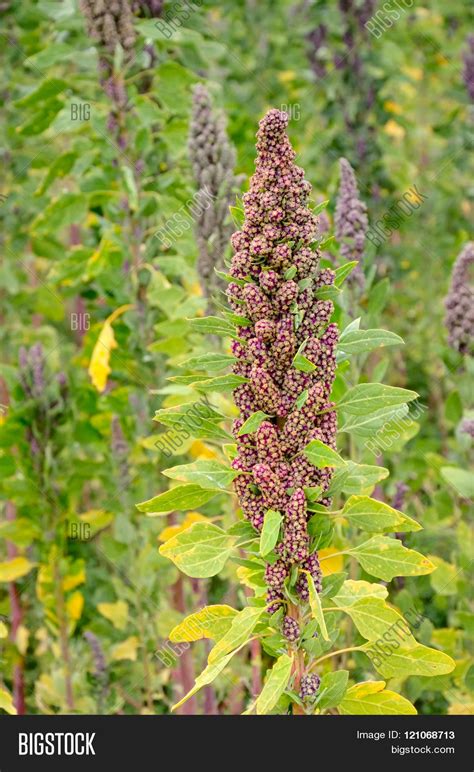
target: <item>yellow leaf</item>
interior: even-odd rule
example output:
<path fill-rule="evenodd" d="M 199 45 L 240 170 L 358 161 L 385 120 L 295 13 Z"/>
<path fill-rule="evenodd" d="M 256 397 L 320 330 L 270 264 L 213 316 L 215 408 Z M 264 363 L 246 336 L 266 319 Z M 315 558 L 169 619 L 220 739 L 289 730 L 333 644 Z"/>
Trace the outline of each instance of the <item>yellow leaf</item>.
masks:
<path fill-rule="evenodd" d="M 218 453 L 204 444 L 204 443 L 196 439 L 191 445 L 188 451 L 192 458 L 205 459 L 213 459 L 218 458 Z"/>
<path fill-rule="evenodd" d="M 14 581 L 29 573 L 36 564 L 33 563 L 24 557 L 16 557 L 9 561 L 0 563 L 0 582 L 9 582 Z"/>
<path fill-rule="evenodd" d="M 13 704 L 12 697 L 7 691 L 0 687 L 0 709 L 5 711 L 11 715 L 16 715 L 17 712 Z"/>
<path fill-rule="evenodd" d="M 111 371 L 109 362 L 112 350 L 117 347 L 112 324 L 121 314 L 133 307 L 131 304 L 126 304 L 115 310 L 105 321 L 93 350 L 88 370 L 89 375 L 94 386 L 99 392 L 103 392 L 106 388 L 108 376 Z"/>
<path fill-rule="evenodd" d="M 381 691 L 385 688 L 386 682 L 384 681 L 368 681 L 366 682 L 362 682 L 356 685 L 357 687 L 357 696 L 360 698 L 367 696 L 367 695 L 377 693 Z"/>
<path fill-rule="evenodd" d="M 169 640 L 173 642 L 187 642 L 196 641 L 206 637 L 217 641 L 221 637 L 225 634 L 230 627 L 233 619 L 238 612 L 228 605 L 215 605 L 206 607 L 190 615 L 172 629 L 169 635 Z"/>
<path fill-rule="evenodd" d="M 124 600 L 120 600 L 114 603 L 99 603 L 97 607 L 100 613 L 114 625 L 118 630 L 124 630 L 126 626 L 128 617 L 128 605 Z"/>
<path fill-rule="evenodd" d="M 397 123 L 391 118 L 384 126 L 384 130 L 387 135 L 393 138 L 398 140 L 402 139 L 405 135 L 405 129 Z"/>
<path fill-rule="evenodd" d="M 413 80 L 417 81 L 421 81 L 423 78 L 423 71 L 421 68 L 417 67 L 406 66 L 401 68 L 402 72 L 407 75 Z"/>
<path fill-rule="evenodd" d="M 84 598 L 81 592 L 77 591 L 68 598 L 66 606 L 68 613 L 70 617 L 73 621 L 78 621 L 81 617 L 84 605 Z"/>
<path fill-rule="evenodd" d="M 0 639 L 5 638 L 8 636 L 8 629 L 4 623 L 0 620 Z"/>
<path fill-rule="evenodd" d="M 198 512 L 188 512 L 185 518 L 181 524 L 174 525 L 166 527 L 159 535 L 159 539 L 161 542 L 165 542 L 174 536 L 188 529 L 196 522 L 209 520 L 208 518 Z"/>
<path fill-rule="evenodd" d="M 63 580 L 63 591 L 67 592 L 75 588 L 86 581 L 85 567 L 81 566 L 77 573 L 66 576 Z"/>
<path fill-rule="evenodd" d="M 137 636 L 132 636 L 111 648 L 111 661 L 128 660 L 136 661 L 137 657 L 137 651 L 139 644 L 139 640 Z"/>
<path fill-rule="evenodd" d="M 343 555 L 338 554 L 335 558 L 330 556 L 334 555 L 340 551 L 336 548 L 326 548 L 318 551 L 318 556 L 321 563 L 321 569 L 323 576 L 327 576 L 331 574 L 341 572 L 344 564 Z"/>
<path fill-rule="evenodd" d="M 286 70 L 288 71 L 280 71 L 277 76 L 280 82 L 285 83 L 289 83 L 295 80 L 296 75 L 295 71 L 291 70 Z"/>
<path fill-rule="evenodd" d="M 388 100 L 384 102 L 384 107 L 386 111 L 391 112 L 397 115 L 399 115 L 403 113 L 403 111 L 402 107 L 395 102 L 391 100 Z"/>
<path fill-rule="evenodd" d="M 28 647 L 28 641 L 30 633 L 26 627 L 21 624 L 16 631 L 15 642 L 20 654 L 25 655 Z"/>

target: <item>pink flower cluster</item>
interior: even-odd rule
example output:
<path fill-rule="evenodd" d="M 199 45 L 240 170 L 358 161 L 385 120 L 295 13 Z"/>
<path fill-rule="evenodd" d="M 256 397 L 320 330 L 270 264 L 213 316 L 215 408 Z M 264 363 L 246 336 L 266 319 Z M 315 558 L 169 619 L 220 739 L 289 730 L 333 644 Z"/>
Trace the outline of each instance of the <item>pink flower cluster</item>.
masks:
<path fill-rule="evenodd" d="M 331 471 L 317 469 L 300 453 L 313 438 L 335 448 L 336 416 L 330 396 L 335 373 L 338 327 L 330 322 L 333 311 L 333 302 L 317 298 L 317 290 L 334 282 L 334 272 L 328 269 L 318 270 L 319 254 L 313 247 L 318 220 L 306 205 L 311 186 L 304 179 L 304 171 L 294 163 L 295 155 L 286 133 L 288 115 L 277 110 L 270 110 L 261 122 L 258 133 L 256 170 L 244 199 L 245 220 L 241 230 L 232 235 L 232 244 L 235 252 L 230 270 L 233 280 L 227 288 L 228 301 L 235 312 L 250 321 L 246 326 L 237 328 L 238 339 L 232 343 L 232 351 L 236 359 L 233 372 L 249 379 L 234 391 L 234 399 L 241 412 L 233 427 L 238 452 L 232 466 L 242 472 L 233 482 L 244 515 L 259 532 L 269 508 L 283 514 L 282 536 L 275 549 L 276 557 L 267 565 L 265 574 L 271 611 L 277 610 L 285 597 L 284 585 L 295 563 L 301 569 L 294 588 L 304 602 L 308 597 L 307 571 L 312 575 L 317 590 L 321 591 L 321 574 L 317 553 L 310 554 L 310 540 L 307 528 L 308 514 L 305 488 L 321 486 L 320 504 L 329 501 L 325 495 L 331 480 Z M 254 433 L 240 435 L 244 421 L 257 411 L 263 411 L 269 416 Z M 293 364 L 298 351 L 307 360 L 301 370 Z"/>

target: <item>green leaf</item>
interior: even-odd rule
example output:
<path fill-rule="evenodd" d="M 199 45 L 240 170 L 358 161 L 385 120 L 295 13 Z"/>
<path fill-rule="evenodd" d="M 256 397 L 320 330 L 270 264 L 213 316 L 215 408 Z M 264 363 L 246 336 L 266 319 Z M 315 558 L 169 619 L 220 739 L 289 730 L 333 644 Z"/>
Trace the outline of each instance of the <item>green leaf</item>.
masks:
<path fill-rule="evenodd" d="M 229 629 L 225 634 L 215 645 L 211 650 L 208 657 L 208 661 L 211 665 L 227 655 L 229 652 L 247 642 L 250 637 L 252 632 L 262 615 L 266 610 L 264 606 L 255 607 L 251 606 L 247 606 L 235 616 Z"/>
<path fill-rule="evenodd" d="M 191 330 L 203 334 L 215 335 L 227 337 L 237 338 L 235 331 L 235 326 L 224 318 L 212 316 L 207 316 L 190 319 L 188 320 Z"/>
<path fill-rule="evenodd" d="M 88 197 L 82 194 L 72 193 L 63 193 L 60 197 L 53 200 L 33 222 L 30 227 L 34 230 L 41 230 L 46 229 L 51 232 L 54 232 L 69 225 L 74 224 L 79 225 L 86 217 L 88 210 Z"/>
<path fill-rule="evenodd" d="M 372 412 L 402 405 L 417 398 L 418 394 L 416 392 L 398 387 L 395 387 L 377 383 L 363 383 L 349 389 L 338 403 L 338 408 L 352 415 L 365 415 Z"/>
<path fill-rule="evenodd" d="M 325 209 L 326 209 L 329 203 L 329 199 L 321 202 L 314 207 L 312 211 L 314 215 L 318 214 Z"/>
<path fill-rule="evenodd" d="M 347 606 L 341 606 L 337 596 L 332 601 L 341 609 L 350 616 L 360 634 L 369 641 L 376 641 L 387 633 L 399 646 L 402 639 L 405 648 L 416 645 L 416 641 L 410 631 L 409 625 L 400 613 L 390 606 L 382 598 L 368 597 L 362 598 Z"/>
<path fill-rule="evenodd" d="M 338 706 L 338 710 L 341 715 L 413 715 L 417 714 L 415 707 L 405 698 L 394 692 L 383 689 L 384 682 L 378 682 L 382 684 L 382 690 L 371 692 L 368 687 L 369 684 L 363 683 L 352 686 L 346 693 L 345 697 Z"/>
<path fill-rule="evenodd" d="M 195 484 L 179 485 L 149 500 L 136 505 L 138 510 L 152 516 L 157 514 L 164 515 L 174 511 L 183 511 L 199 507 L 211 500 L 220 490 L 206 490 Z"/>
<path fill-rule="evenodd" d="M 436 568 L 434 572 L 430 576 L 430 582 L 436 594 L 440 596 L 444 596 L 457 595 L 458 592 L 457 581 L 460 577 L 460 572 L 458 568 L 436 556 L 429 556 Z"/>
<path fill-rule="evenodd" d="M 169 634 L 169 640 L 173 642 L 191 642 L 206 638 L 218 641 L 229 630 L 234 617 L 239 613 L 229 605 L 213 605 L 205 607 L 194 613 L 189 615 L 181 622 L 173 628 Z"/>
<path fill-rule="evenodd" d="M 346 518 L 353 524 L 364 530 L 377 533 L 389 532 L 416 531 L 421 530 L 421 526 L 414 520 L 401 512 L 378 500 L 365 496 L 351 496 L 345 504 L 338 517 Z"/>
<path fill-rule="evenodd" d="M 344 264 L 335 270 L 335 274 L 334 283 L 337 288 L 341 287 L 345 280 L 350 274 L 358 264 L 358 261 L 351 261 Z M 322 247 L 322 245 L 319 246 Z"/>
<path fill-rule="evenodd" d="M 320 469 L 328 467 L 336 468 L 339 467 L 345 467 L 346 463 L 337 452 L 332 449 L 319 440 L 311 440 L 305 447 L 303 452 L 306 457 L 316 468 Z"/>
<path fill-rule="evenodd" d="M 230 536 L 219 527 L 211 523 L 198 522 L 167 540 L 159 549 L 160 554 L 170 559 L 179 569 L 192 578 L 206 578 L 214 576 L 223 568 L 233 549 L 235 542 L 235 538 Z"/>
<path fill-rule="evenodd" d="M 363 568 L 370 574 L 389 582 L 396 576 L 411 576 L 429 574 L 435 569 L 434 565 L 425 557 L 416 551 L 406 548 L 399 540 L 383 536 L 375 536 L 362 544 L 349 550 L 349 554 L 354 555 Z"/>
<path fill-rule="evenodd" d="M 401 337 L 392 332 L 380 329 L 372 329 L 368 330 L 354 330 L 342 333 L 337 348 L 347 354 L 354 354 L 371 351 L 377 348 L 396 345 L 403 345 L 404 341 Z"/>
<path fill-rule="evenodd" d="M 459 496 L 469 499 L 474 498 L 474 473 L 460 468 L 454 467 L 446 466 L 441 468 L 441 474 L 445 481 L 449 484 L 454 487 Z"/>
<path fill-rule="evenodd" d="M 216 391 L 220 392 L 224 391 L 232 391 L 240 385 L 244 383 L 248 383 L 250 380 L 245 377 L 233 374 L 227 374 L 229 375 L 219 376 L 209 379 L 199 381 L 193 385 L 196 390 L 204 393 Z"/>
<path fill-rule="evenodd" d="M 315 371 L 316 367 L 309 359 L 299 352 L 297 352 L 292 362 L 292 366 L 296 369 L 300 371 L 306 373 L 310 373 Z"/>
<path fill-rule="evenodd" d="M 237 436 L 241 436 L 255 432 L 265 420 L 266 420 L 272 417 L 262 411 L 257 411 L 250 416 L 244 423 L 239 431 Z"/>
<path fill-rule="evenodd" d="M 446 654 L 429 647 L 420 644 L 407 648 L 398 648 L 382 654 L 377 647 L 376 649 L 373 643 L 368 643 L 363 649 L 370 654 L 370 659 L 374 667 L 384 678 L 399 677 L 405 677 L 409 675 L 428 676 L 444 675 L 453 671 L 456 663 Z"/>
<path fill-rule="evenodd" d="M 224 490 L 227 489 L 239 472 L 224 465 L 216 461 L 208 460 L 199 460 L 194 463 L 176 466 L 163 470 L 163 474 L 172 479 L 182 480 L 190 483 L 194 483 L 202 488 L 211 489 L 219 488 Z"/>
<path fill-rule="evenodd" d="M 185 369 L 199 369 L 211 371 L 218 371 L 225 368 L 235 362 L 235 357 L 218 353 L 210 353 L 190 358 L 178 364 L 179 367 Z"/>
<path fill-rule="evenodd" d="M 260 538 L 260 554 L 264 557 L 272 551 L 278 540 L 280 528 L 283 518 L 280 512 L 272 510 L 268 510 L 265 514 L 264 518 L 264 522 Z"/>
<path fill-rule="evenodd" d="M 318 709 L 322 710 L 337 707 L 344 696 L 347 686 L 349 673 L 345 669 L 333 672 L 329 672 L 322 676 L 321 681 L 318 698 L 316 704 Z"/>
<path fill-rule="evenodd" d="M 371 583 L 364 580 L 346 580 L 341 589 L 332 599 L 336 605 L 345 607 L 353 604 L 362 598 L 369 597 L 375 597 L 384 599 L 388 596 L 388 592 L 385 586 L 375 583 Z"/>
<path fill-rule="evenodd" d="M 379 440 L 379 433 L 385 429 L 393 419 L 394 425 L 400 425 L 401 420 L 408 414 L 408 406 L 404 404 L 396 407 L 388 407 L 377 410 L 364 415 L 344 415 L 344 421 L 343 426 L 339 428 L 339 432 L 346 432 L 356 434 L 362 436 L 372 436 L 376 431 L 377 435 L 377 443 Z M 378 454 L 381 453 L 379 448 Z"/>
<path fill-rule="evenodd" d="M 14 103 L 16 107 L 27 108 L 34 106 L 36 107 L 39 103 L 45 102 L 61 93 L 67 89 L 69 85 L 66 81 L 55 78 L 43 80 L 40 86 Z"/>
<path fill-rule="evenodd" d="M 335 474 L 332 480 L 331 486 L 336 485 L 340 474 L 341 476 L 341 483 L 340 490 L 345 493 L 350 494 L 355 494 L 370 493 L 378 483 L 389 476 L 389 470 L 383 467 L 374 465 L 357 464 L 349 460 L 343 469 Z"/>
<path fill-rule="evenodd" d="M 292 668 L 294 655 L 282 654 L 276 661 L 272 668 L 267 676 L 263 689 L 256 701 L 256 711 L 257 715 L 263 715 L 267 714 L 274 708 L 285 689 L 290 679 Z"/>
<path fill-rule="evenodd" d="M 307 577 L 309 593 L 309 602 L 312 615 L 319 624 L 322 636 L 325 641 L 330 641 L 320 599 L 315 587 L 313 578 L 309 572 L 305 571 Z"/>

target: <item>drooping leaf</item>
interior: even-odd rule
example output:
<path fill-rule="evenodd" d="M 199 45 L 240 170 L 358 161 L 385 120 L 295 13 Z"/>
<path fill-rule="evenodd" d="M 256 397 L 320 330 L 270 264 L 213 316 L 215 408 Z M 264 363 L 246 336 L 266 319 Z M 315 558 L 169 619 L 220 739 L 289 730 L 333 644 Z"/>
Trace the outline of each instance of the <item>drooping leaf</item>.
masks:
<path fill-rule="evenodd" d="M 274 708 L 285 689 L 290 679 L 292 668 L 294 655 L 282 654 L 276 661 L 268 674 L 262 691 L 256 701 L 256 711 L 257 715 L 263 715 L 267 714 Z"/>
<path fill-rule="evenodd" d="M 223 657 L 226 657 L 230 652 L 248 641 L 254 628 L 265 611 L 265 607 L 257 607 L 247 606 L 233 618 L 230 628 L 211 650 L 208 657 L 209 664 L 215 663 Z"/>
<path fill-rule="evenodd" d="M 88 370 L 89 375 L 94 386 L 99 392 L 103 392 L 106 388 L 108 377 L 111 371 L 110 362 L 111 353 L 117 346 L 112 325 L 115 320 L 123 313 L 134 306 L 127 304 L 115 310 L 105 321 L 93 350 Z"/>

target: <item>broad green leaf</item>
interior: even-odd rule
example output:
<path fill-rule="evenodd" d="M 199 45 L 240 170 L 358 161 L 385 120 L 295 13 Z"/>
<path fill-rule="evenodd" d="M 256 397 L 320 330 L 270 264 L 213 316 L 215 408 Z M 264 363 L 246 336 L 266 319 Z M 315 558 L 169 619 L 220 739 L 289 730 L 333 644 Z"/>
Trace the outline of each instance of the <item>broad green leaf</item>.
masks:
<path fill-rule="evenodd" d="M 375 583 L 368 582 L 364 580 L 352 580 L 350 579 L 345 581 L 338 593 L 331 599 L 339 606 L 349 606 L 361 599 L 367 597 L 374 597 L 384 599 L 388 596 L 388 592 L 385 586 Z"/>
<path fill-rule="evenodd" d="M 346 463 L 337 452 L 332 449 L 319 440 L 311 440 L 304 449 L 304 454 L 309 461 L 316 467 L 320 469 L 328 467 L 345 467 Z"/>
<path fill-rule="evenodd" d="M 398 539 L 382 536 L 375 536 L 358 546 L 348 550 L 357 560 L 368 573 L 389 582 L 396 576 L 412 576 L 428 574 L 434 570 L 434 565 L 425 557 L 416 551 L 406 548 Z"/>
<path fill-rule="evenodd" d="M 449 483 L 457 492 L 460 497 L 468 499 L 474 498 L 474 473 L 460 468 L 447 466 L 441 468 L 441 474 L 445 481 Z"/>
<path fill-rule="evenodd" d="M 0 562 L 0 582 L 11 582 L 21 578 L 32 570 L 36 564 L 31 562 L 26 558 L 22 556 L 19 556 L 5 562 Z"/>
<path fill-rule="evenodd" d="M 337 430 L 340 432 L 352 433 L 364 437 L 372 437 L 375 432 L 378 444 L 379 432 L 384 432 L 390 422 L 398 427 L 408 414 L 408 406 L 404 404 L 397 407 L 388 407 L 373 411 L 366 414 L 352 415 L 344 415 L 343 425 Z M 380 455 L 381 451 L 379 445 L 375 444 L 377 451 L 376 455 Z"/>
<path fill-rule="evenodd" d="M 280 528 L 283 518 L 280 512 L 273 510 L 268 510 L 265 514 L 263 527 L 261 532 L 260 541 L 260 554 L 264 557 L 272 551 L 278 540 Z"/>
<path fill-rule="evenodd" d="M 396 407 L 416 399 L 418 395 L 416 392 L 398 387 L 395 387 L 377 383 L 362 383 L 348 390 L 338 403 L 338 408 L 352 415 L 363 415 L 391 407 Z"/>
<path fill-rule="evenodd" d="M 227 375 L 219 376 L 209 379 L 201 380 L 193 384 L 195 389 L 200 392 L 206 393 L 215 391 L 219 392 L 232 391 L 240 385 L 249 382 L 245 377 L 233 374 L 229 374 Z"/>
<path fill-rule="evenodd" d="M 151 516 L 158 515 L 164 515 L 174 511 L 182 511 L 196 508 L 206 503 L 221 491 L 217 489 L 213 490 L 204 489 L 198 485 L 194 484 L 187 484 L 178 486 L 149 500 L 136 505 L 138 510 L 146 513 Z"/>
<path fill-rule="evenodd" d="M 365 645 L 364 649 L 367 653 L 374 667 L 384 678 L 399 677 L 405 677 L 409 675 L 430 676 L 444 675 L 453 671 L 456 663 L 447 654 L 421 644 L 408 648 L 395 648 L 394 644 L 390 645 L 389 650 L 381 650 L 372 642 Z"/>
<path fill-rule="evenodd" d="M 325 710 L 338 706 L 345 694 L 347 687 L 349 673 L 345 670 L 340 670 L 333 672 L 329 672 L 322 676 L 318 697 L 316 705 L 319 710 Z"/>
<path fill-rule="evenodd" d="M 267 677 L 262 691 L 256 701 L 256 711 L 257 715 L 264 715 L 269 713 L 274 707 L 283 693 L 288 683 L 291 676 L 294 655 L 282 654 L 276 661 L 269 673 Z"/>
<path fill-rule="evenodd" d="M 13 704 L 12 696 L 4 689 L 0 687 L 0 709 L 6 712 L 11 715 L 16 715 L 17 711 Z"/>
<path fill-rule="evenodd" d="M 209 664 L 213 664 L 233 650 L 248 641 L 252 632 L 266 608 L 262 607 L 247 606 L 233 618 L 230 628 L 211 650 L 208 657 Z"/>
<path fill-rule="evenodd" d="M 338 349 L 348 354 L 355 354 L 369 351 L 386 346 L 403 345 L 403 339 L 395 333 L 381 329 L 372 329 L 370 330 L 355 330 L 342 332 L 338 346 Z"/>
<path fill-rule="evenodd" d="M 325 641 L 329 641 L 329 637 L 322 607 L 320 599 L 315 587 L 313 578 L 309 572 L 305 571 L 307 577 L 309 593 L 309 601 L 312 615 L 319 624 L 322 636 Z"/>
<path fill-rule="evenodd" d="M 242 436 L 246 434 L 250 434 L 256 431 L 264 421 L 272 417 L 262 411 L 257 411 L 250 416 L 244 423 L 238 432 L 238 436 Z"/>
<path fill-rule="evenodd" d="M 340 517 L 347 518 L 351 525 L 355 525 L 364 530 L 377 533 L 389 532 L 416 531 L 421 530 L 421 526 L 416 521 L 381 501 L 365 496 L 351 496 L 345 504 L 340 514 Z"/>
<path fill-rule="evenodd" d="M 400 613 L 390 606 L 381 598 L 369 597 L 362 598 L 343 608 L 337 596 L 333 600 L 336 605 L 344 610 L 350 616 L 361 635 L 369 641 L 376 641 L 389 632 L 389 639 L 396 641 L 399 646 L 401 640 L 405 648 L 416 645 L 416 641 L 410 631 L 409 625 Z"/>
<path fill-rule="evenodd" d="M 227 489 L 239 472 L 224 465 L 216 461 L 200 460 L 193 463 L 177 466 L 169 468 L 163 471 L 163 474 L 172 479 L 182 480 L 190 483 L 194 483 L 203 488 L 216 489 L 214 488 Z"/>
<path fill-rule="evenodd" d="M 215 335 L 227 337 L 237 338 L 235 331 L 235 326 L 230 322 L 221 317 L 209 316 L 204 317 L 200 317 L 188 320 L 191 330 L 204 334 Z"/>
<path fill-rule="evenodd" d="M 193 578 L 206 578 L 214 576 L 222 569 L 231 553 L 235 542 L 235 537 L 229 537 L 227 533 L 217 526 L 211 523 L 199 523 L 199 522 L 165 542 L 159 549 L 160 554 L 170 559 L 184 573 Z"/>
<path fill-rule="evenodd" d="M 209 353 L 206 354 L 190 358 L 182 362 L 178 365 L 180 368 L 191 369 L 199 369 L 211 371 L 218 371 L 229 366 L 235 361 L 235 357 L 218 353 Z"/>
<path fill-rule="evenodd" d="M 363 683 L 353 686 L 347 690 L 344 698 L 338 706 L 338 710 L 341 715 L 413 715 L 417 714 L 416 708 L 407 699 L 396 693 L 385 689 L 367 694 L 367 685 Z"/>
<path fill-rule="evenodd" d="M 341 484 L 340 490 L 345 493 L 350 494 L 357 494 L 370 493 L 379 482 L 389 476 L 389 470 L 383 467 L 374 465 L 357 464 L 349 460 L 343 469 L 335 474 L 332 481 L 332 485 L 337 484 L 338 475 L 344 475 Z"/>
<path fill-rule="evenodd" d="M 169 636 L 169 640 L 173 642 L 190 642 L 199 640 L 203 638 L 218 640 L 228 631 L 234 618 L 238 612 L 228 605 L 211 605 L 199 610 L 199 611 L 189 615 L 181 622 L 170 631 Z"/>

